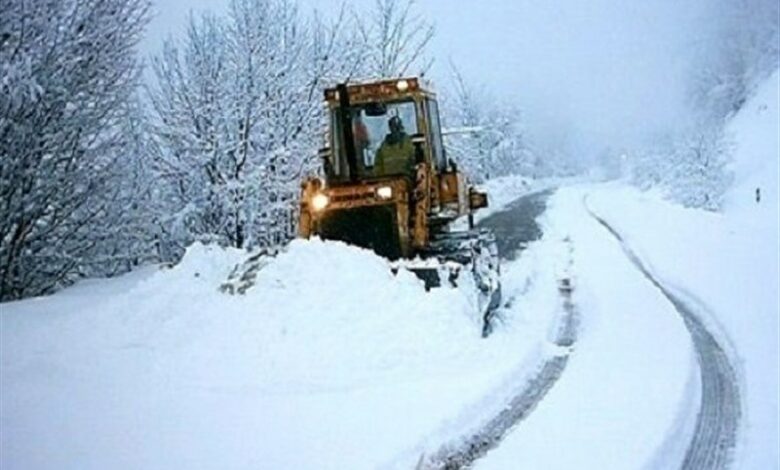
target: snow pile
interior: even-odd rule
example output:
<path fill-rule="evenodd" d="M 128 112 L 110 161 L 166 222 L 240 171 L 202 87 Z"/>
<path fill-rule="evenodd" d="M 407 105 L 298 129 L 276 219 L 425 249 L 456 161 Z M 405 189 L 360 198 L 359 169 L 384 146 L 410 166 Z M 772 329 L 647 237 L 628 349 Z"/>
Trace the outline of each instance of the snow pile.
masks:
<path fill-rule="evenodd" d="M 554 284 L 533 285 L 538 262 L 505 269 L 519 288 L 506 288 L 507 296 L 530 294 L 503 313 L 504 325 L 487 341 L 481 338 L 481 325 L 468 295 L 455 287 L 425 291 L 422 282 L 406 271 L 393 275 L 388 262 L 370 252 L 338 242 L 296 241 L 259 271 L 255 285 L 243 295 L 226 295 L 218 289 L 246 253 L 197 244 L 190 248 L 180 263 L 170 269 L 147 270 L 112 280 L 85 282 L 49 297 L 2 304 L 2 467 L 7 468 L 370 468 L 391 464 L 407 467 L 466 423 L 481 419 L 481 402 L 539 354 L 555 307 Z"/>
<path fill-rule="evenodd" d="M 535 180 L 519 175 L 511 175 L 488 180 L 479 185 L 479 189 L 486 192 L 489 196 L 489 203 L 488 210 L 492 212 L 500 210 L 519 196 L 533 191 L 539 184 Z M 480 214 L 488 211 L 482 210 Z"/>
<path fill-rule="evenodd" d="M 160 370 L 176 371 L 176 376 L 201 385 L 229 384 L 275 391 L 311 390 L 351 387 L 401 376 L 408 379 L 424 376 L 449 361 L 455 362 L 480 347 L 480 325 L 468 297 L 456 289 L 438 289 L 426 294 L 422 282 L 405 270 L 394 277 L 387 262 L 368 251 L 335 242 L 297 241 L 259 272 L 256 286 L 241 297 L 221 294 L 216 288 L 244 256 L 243 252 L 193 244 L 177 267 L 159 272 L 104 307 L 106 321 L 118 314 L 126 320 L 121 331 L 108 323 L 100 333 L 101 348 L 128 342 L 156 350 Z M 85 320 L 76 316 L 73 323 Z"/>
<path fill-rule="evenodd" d="M 475 308 L 464 293 L 452 288 L 435 289 L 426 294 L 422 281 L 404 269 L 393 275 L 388 262 L 369 251 L 336 242 L 295 240 L 291 243 L 288 250 L 258 273 L 257 288 L 249 290 L 244 299 L 238 298 L 237 303 L 250 305 L 257 315 L 253 336 L 265 347 L 265 359 L 257 366 L 275 380 L 297 382 L 301 385 L 316 384 L 338 386 L 360 383 L 380 375 L 389 376 L 399 373 L 407 377 L 410 370 L 422 375 L 427 365 L 436 365 L 464 352 L 445 346 L 451 341 L 466 347 L 478 347 L 481 324 Z"/>

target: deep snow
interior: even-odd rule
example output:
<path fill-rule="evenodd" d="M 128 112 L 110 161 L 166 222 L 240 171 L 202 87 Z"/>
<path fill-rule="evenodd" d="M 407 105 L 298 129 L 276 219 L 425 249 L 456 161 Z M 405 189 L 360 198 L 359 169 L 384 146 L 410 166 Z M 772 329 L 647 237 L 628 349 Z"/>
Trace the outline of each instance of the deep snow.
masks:
<path fill-rule="evenodd" d="M 502 277 L 507 303 L 494 334 L 483 340 L 472 300 L 463 289 L 445 288 L 426 293 L 420 281 L 407 272 L 394 277 L 387 262 L 364 250 L 334 242 L 296 241 L 259 271 L 256 285 L 244 295 L 226 296 L 217 289 L 246 253 L 194 244 L 180 264 L 170 269 L 147 268 L 117 279 L 82 282 L 55 295 L 0 305 L 0 466 L 4 468 L 410 468 L 445 444 L 456 445 L 501 410 L 544 360 L 562 352 L 551 340 L 562 310 L 556 280 L 573 275 L 580 328 L 565 371 L 534 412 L 478 464 L 476 468 L 665 468 L 677 466 L 689 440 L 700 394 L 691 342 L 682 320 L 660 293 L 632 266 L 614 239 L 587 214 L 586 205 L 613 224 L 654 273 L 707 306 L 712 317 L 702 318 L 737 361 L 745 401 L 737 468 L 776 468 L 778 460 L 778 78 L 776 73 L 729 124 L 737 144 L 734 184 L 723 215 L 681 208 L 664 201 L 656 192 L 641 193 L 620 183 L 575 185 L 556 192 L 543 219 L 544 238 L 531 244 L 517 261 L 505 265 Z M 549 184 L 506 179 L 491 182 L 493 210 L 498 210 L 520 194 Z M 762 201 L 755 203 L 755 187 L 761 187 Z"/>
<path fill-rule="evenodd" d="M 478 425 L 488 412 L 499 407 L 507 382 L 518 381 L 545 353 L 546 332 L 557 311 L 553 263 L 540 262 L 561 255 L 556 244 L 530 251 L 523 261 L 505 267 L 506 295 L 516 298 L 512 308 L 502 313 L 503 327 L 487 341 L 481 338 L 481 324 L 469 297 L 453 287 L 426 292 L 421 282 L 409 272 L 392 275 L 388 262 L 367 251 L 335 242 L 296 241 L 260 271 L 256 286 L 240 297 L 217 292 L 233 267 L 247 256 L 240 252 L 194 244 L 179 265 L 167 270 L 147 270 L 117 279 L 84 283 L 51 296 L 2 305 L 2 468 L 32 468 L 344 468 L 409 467 L 423 455 L 458 437 L 464 428 Z"/>

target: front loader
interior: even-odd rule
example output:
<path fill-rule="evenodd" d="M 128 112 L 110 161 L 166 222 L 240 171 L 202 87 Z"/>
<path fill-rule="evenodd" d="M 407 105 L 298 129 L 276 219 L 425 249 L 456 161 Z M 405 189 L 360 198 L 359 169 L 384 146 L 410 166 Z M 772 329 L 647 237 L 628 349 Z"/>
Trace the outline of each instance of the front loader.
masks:
<path fill-rule="evenodd" d="M 487 206 L 487 195 L 469 184 L 466 177 L 446 155 L 435 94 L 424 87 L 416 77 L 355 84 L 342 84 L 324 91 L 329 117 L 327 146 L 320 151 L 324 176 L 307 179 L 302 185 L 299 231 L 301 237 L 319 236 L 324 239 L 339 240 L 369 249 L 393 261 L 397 269 L 408 269 L 425 281 L 426 288 L 438 287 L 446 283 L 457 285 L 468 272 L 478 290 L 479 306 L 486 324 L 490 314 L 500 304 L 499 263 L 493 233 L 473 228 L 473 212 Z M 468 219 L 463 230 L 454 230 L 451 223 L 460 218 Z"/>

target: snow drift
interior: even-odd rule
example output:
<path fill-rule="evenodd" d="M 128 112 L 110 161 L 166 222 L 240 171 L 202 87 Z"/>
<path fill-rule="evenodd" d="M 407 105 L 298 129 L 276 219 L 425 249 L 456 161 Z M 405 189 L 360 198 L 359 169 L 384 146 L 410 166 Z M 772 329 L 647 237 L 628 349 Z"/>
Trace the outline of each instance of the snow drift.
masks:
<path fill-rule="evenodd" d="M 485 408 L 477 405 L 520 366 L 537 356 L 555 305 L 554 282 L 539 283 L 551 290 L 536 289 L 535 296 L 515 303 L 522 313 L 507 314 L 506 324 L 486 342 L 481 336 L 481 323 L 468 295 L 453 287 L 427 291 L 413 274 L 403 271 L 394 276 L 387 261 L 365 250 L 336 242 L 296 240 L 257 274 L 256 284 L 243 295 L 228 296 L 217 289 L 247 256 L 244 252 L 194 244 L 178 265 L 168 269 L 146 269 L 117 279 L 83 282 L 54 295 L 2 305 L 2 468 L 337 468 L 373 468 L 398 462 L 403 467 L 452 436 L 453 420 L 475 405 L 478 412 L 464 415 L 471 420 L 480 419 Z M 506 274 L 520 287 L 538 275 L 531 256 L 523 266 L 507 267 Z"/>

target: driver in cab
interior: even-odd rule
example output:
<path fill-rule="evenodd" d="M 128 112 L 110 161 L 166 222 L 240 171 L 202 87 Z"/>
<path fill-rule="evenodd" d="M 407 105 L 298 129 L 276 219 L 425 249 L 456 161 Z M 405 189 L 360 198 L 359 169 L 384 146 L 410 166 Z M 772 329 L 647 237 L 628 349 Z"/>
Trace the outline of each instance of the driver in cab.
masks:
<path fill-rule="evenodd" d="M 382 175 L 410 174 L 413 166 L 414 148 L 410 136 L 405 132 L 401 118 L 398 116 L 394 116 L 389 119 L 388 123 L 389 131 L 377 152 L 376 157 L 375 170 L 376 174 Z"/>

